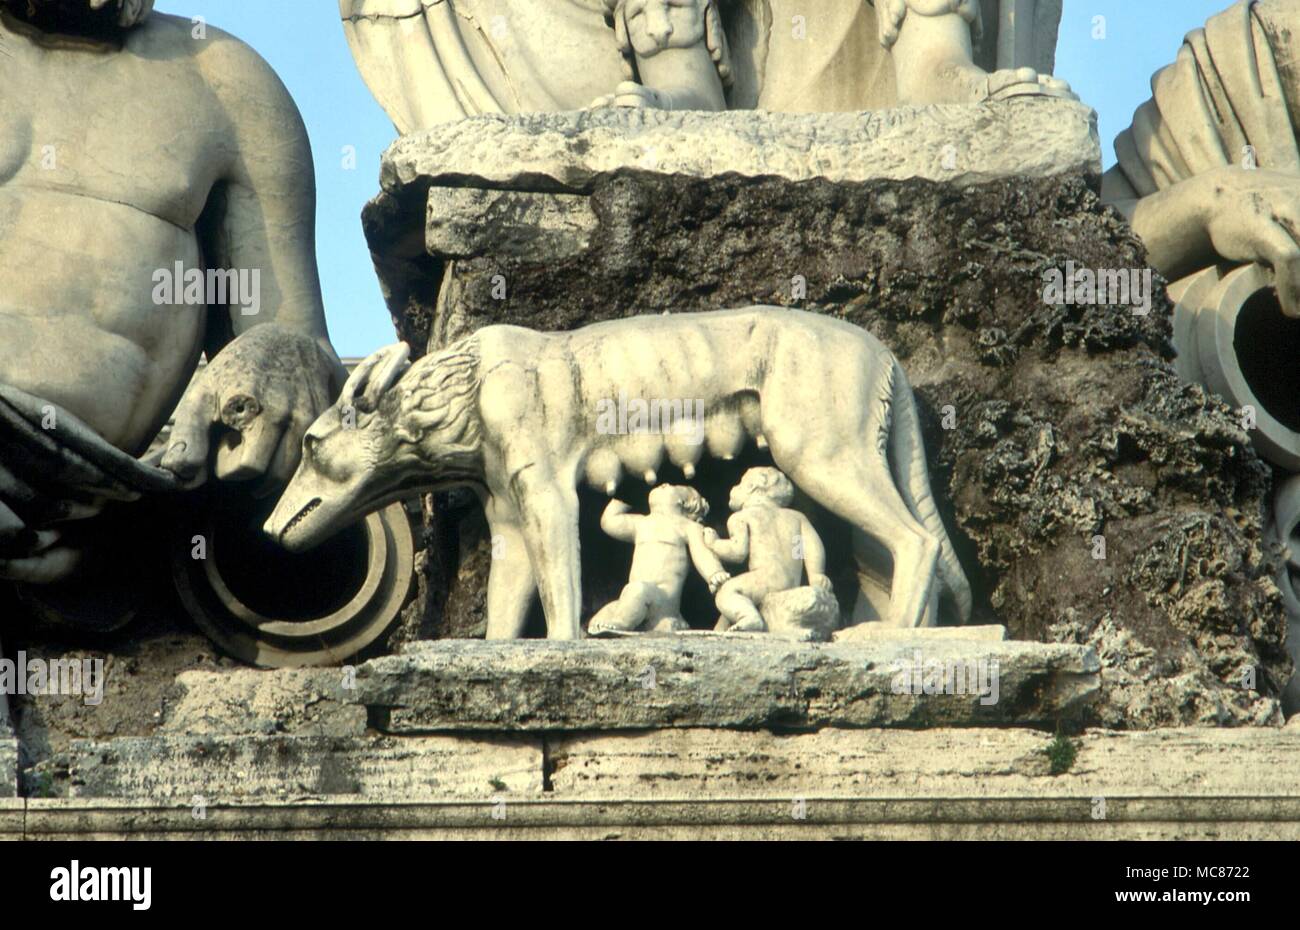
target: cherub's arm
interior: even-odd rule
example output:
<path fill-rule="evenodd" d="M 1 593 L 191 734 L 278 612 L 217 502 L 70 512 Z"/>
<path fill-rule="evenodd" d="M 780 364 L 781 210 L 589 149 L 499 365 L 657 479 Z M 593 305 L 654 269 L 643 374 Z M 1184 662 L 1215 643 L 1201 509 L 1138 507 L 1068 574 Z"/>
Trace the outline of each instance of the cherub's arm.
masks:
<path fill-rule="evenodd" d="M 689 551 L 696 570 L 707 581 L 710 593 L 714 593 L 731 577 L 709 545 L 710 533 L 715 540 L 717 535 L 692 521 L 688 521 L 688 526 L 686 531 Z"/>
<path fill-rule="evenodd" d="M 830 587 L 830 582 L 825 573 L 825 562 L 826 558 L 825 547 L 815 529 L 805 515 L 800 514 L 801 528 L 801 545 L 804 556 L 804 563 L 810 585 L 818 587 Z"/>
<path fill-rule="evenodd" d="M 635 541 L 637 524 L 643 517 L 628 513 L 629 505 L 619 500 L 611 500 L 602 514 L 600 525 L 603 531 L 613 538 L 629 543 Z"/>
<path fill-rule="evenodd" d="M 725 540 L 719 539 L 711 543 L 710 547 L 715 554 L 724 561 L 735 563 L 743 562 L 749 556 L 749 523 L 739 514 L 731 516 L 727 527 L 730 539 Z"/>

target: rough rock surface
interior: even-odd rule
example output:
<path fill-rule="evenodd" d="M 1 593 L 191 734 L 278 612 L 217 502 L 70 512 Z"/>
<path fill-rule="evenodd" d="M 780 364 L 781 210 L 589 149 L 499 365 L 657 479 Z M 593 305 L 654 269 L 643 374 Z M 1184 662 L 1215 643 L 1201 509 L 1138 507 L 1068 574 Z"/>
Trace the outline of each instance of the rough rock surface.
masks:
<path fill-rule="evenodd" d="M 1091 269 L 1143 269 L 1146 253 L 1127 225 L 1099 201 L 1096 178 L 1085 171 L 960 186 L 916 179 L 841 183 L 732 175 L 703 179 L 661 173 L 648 165 L 599 176 L 584 190 L 600 226 L 586 250 L 573 255 L 568 238 L 553 255 L 426 255 L 421 241 L 430 179 L 389 163 L 385 191 L 366 211 L 367 233 L 400 331 L 418 353 L 490 323 L 514 323 L 551 331 L 639 313 L 682 312 L 767 302 L 831 313 L 866 327 L 899 355 L 918 393 L 937 500 L 976 591 L 978 623 L 1005 623 L 1013 638 L 1092 645 L 1105 665 L 1102 697 L 1094 706 L 1094 723 L 1113 727 L 1273 724 L 1280 720 L 1276 698 L 1291 672 L 1273 553 L 1261 528 L 1272 477 L 1250 449 L 1238 418 L 1199 388 L 1181 384 L 1170 366 L 1170 308 L 1161 291 L 1147 317 L 1120 306 L 1047 305 L 1043 273 L 1073 263 Z M 439 555 L 430 559 L 421 635 L 474 635 L 483 629 L 481 593 L 490 558 L 479 515 L 468 498 L 441 496 L 429 530 Z M 615 595 L 626 577 L 627 555 L 601 541 L 597 500 L 583 502 L 587 613 Z M 757 454 L 729 468 L 718 462 L 700 483 L 718 515 L 725 515 L 726 489 L 746 466 L 764 461 Z M 847 540 L 822 524 L 842 605 L 846 601 Z M 706 593 L 688 584 L 687 615 L 714 619 Z M 414 164 L 416 140 L 407 140 L 403 165 Z M 1105 560 L 1094 558 L 1096 536 L 1105 536 Z M 645 502 L 629 485 L 627 501 L 636 509 Z"/>
<path fill-rule="evenodd" d="M 795 644 L 760 634 L 687 634 L 573 642 L 448 642 L 415 644 L 399 655 L 377 658 L 359 667 L 354 700 L 370 707 L 381 730 L 394 733 L 471 730 L 528 731 L 715 727 L 796 729 L 1074 723 L 1097 692 L 1099 664 L 1090 648 L 1027 643 L 945 640 L 851 644 Z M 936 693 L 946 673 L 948 693 Z"/>
<path fill-rule="evenodd" d="M 175 679 L 180 693 L 169 704 L 158 733 L 191 735 L 276 735 L 335 737 L 363 735 L 367 726 L 365 708 L 346 703 L 352 673 L 351 669 L 282 669 L 270 674 L 260 670 L 244 669 L 223 672 L 185 671 Z"/>

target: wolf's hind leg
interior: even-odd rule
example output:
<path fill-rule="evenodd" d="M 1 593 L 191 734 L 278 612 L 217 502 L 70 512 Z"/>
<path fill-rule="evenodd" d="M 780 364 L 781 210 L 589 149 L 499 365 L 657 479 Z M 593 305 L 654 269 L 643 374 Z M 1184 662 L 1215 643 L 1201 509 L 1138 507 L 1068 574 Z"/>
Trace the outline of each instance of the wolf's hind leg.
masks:
<path fill-rule="evenodd" d="M 487 597 L 487 640 L 519 639 L 524 636 L 528 613 L 537 591 L 530 559 L 521 534 L 513 527 L 494 526 L 490 531 L 492 535 L 493 561 L 489 573 Z"/>
<path fill-rule="evenodd" d="M 579 503 L 575 487 L 550 475 L 530 474 L 516 478 L 515 495 L 521 518 L 521 529 L 541 597 L 549 639 L 564 640 L 581 639 L 581 577 L 579 537 Z"/>
<path fill-rule="evenodd" d="M 893 477 L 883 462 L 876 468 L 841 456 L 817 466 L 816 459 L 808 460 L 790 476 L 803 491 L 827 509 L 886 547 L 892 555 L 894 564 L 890 593 L 891 616 L 884 622 L 896 627 L 912 628 L 935 622 L 931 593 L 935 588 L 940 544 L 910 512 L 895 486 Z"/>

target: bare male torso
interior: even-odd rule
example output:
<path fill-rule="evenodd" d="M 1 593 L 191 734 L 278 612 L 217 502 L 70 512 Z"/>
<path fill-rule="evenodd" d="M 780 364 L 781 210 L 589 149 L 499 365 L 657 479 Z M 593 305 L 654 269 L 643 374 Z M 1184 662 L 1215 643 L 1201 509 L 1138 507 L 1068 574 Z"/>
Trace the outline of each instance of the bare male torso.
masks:
<path fill-rule="evenodd" d="M 310 156 L 292 158 L 293 148 L 306 146 L 296 111 L 269 68 L 248 47 L 210 27 L 206 39 L 194 38 L 190 21 L 154 14 L 115 47 L 92 40 L 43 34 L 0 9 L 0 381 L 67 408 L 119 447 L 135 453 L 152 438 L 184 391 L 203 345 L 207 310 L 204 306 L 155 305 L 153 276 L 160 268 L 253 265 L 261 269 L 265 305 L 296 302 L 307 317 L 321 312 L 313 258 L 299 245 L 274 247 L 268 215 L 297 198 L 306 210 L 306 249 L 310 252 L 313 201 L 298 182 L 279 189 L 254 183 L 259 175 L 289 175 L 293 167 L 310 175 Z M 235 331 L 256 321 L 235 321 Z"/>

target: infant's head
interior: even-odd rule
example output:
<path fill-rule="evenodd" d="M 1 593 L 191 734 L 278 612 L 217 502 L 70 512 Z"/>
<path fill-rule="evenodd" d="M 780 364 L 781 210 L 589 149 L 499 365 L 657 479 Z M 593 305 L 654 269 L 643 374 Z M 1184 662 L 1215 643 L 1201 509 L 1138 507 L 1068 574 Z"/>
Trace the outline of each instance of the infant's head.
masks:
<path fill-rule="evenodd" d="M 765 502 L 777 507 L 788 507 L 793 500 L 795 488 L 788 478 L 778 469 L 769 467 L 752 468 L 745 472 L 739 484 L 732 489 L 729 502 L 732 510 L 737 511 L 751 503 Z"/>
<path fill-rule="evenodd" d="M 698 523 L 702 524 L 709 511 L 709 505 L 700 493 L 691 487 L 664 484 L 657 487 L 649 494 L 649 504 L 652 512 L 662 512 L 666 509 L 670 512 L 679 512 Z"/>

